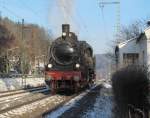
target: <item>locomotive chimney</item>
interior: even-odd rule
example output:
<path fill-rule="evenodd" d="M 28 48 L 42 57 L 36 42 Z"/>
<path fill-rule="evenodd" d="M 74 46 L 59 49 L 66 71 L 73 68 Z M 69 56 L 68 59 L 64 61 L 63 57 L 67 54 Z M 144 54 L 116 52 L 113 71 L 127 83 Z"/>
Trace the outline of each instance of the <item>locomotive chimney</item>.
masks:
<path fill-rule="evenodd" d="M 69 36 L 70 29 L 70 25 L 68 24 L 62 24 L 62 33 L 65 33 L 67 37 L 68 36 Z"/>

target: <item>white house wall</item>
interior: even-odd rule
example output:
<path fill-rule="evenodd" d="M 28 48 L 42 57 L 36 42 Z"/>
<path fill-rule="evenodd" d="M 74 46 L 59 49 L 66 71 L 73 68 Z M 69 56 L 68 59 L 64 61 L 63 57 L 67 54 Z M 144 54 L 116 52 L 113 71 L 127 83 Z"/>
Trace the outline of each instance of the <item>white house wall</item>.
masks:
<path fill-rule="evenodd" d="M 150 27 L 148 27 L 148 28 L 144 30 L 146 36 L 149 41 L 150 37 Z"/>
<path fill-rule="evenodd" d="M 126 53 L 138 53 L 139 55 L 139 64 L 144 65 L 149 65 L 150 67 L 150 27 L 144 30 L 144 32 L 143 37 L 142 35 L 140 40 L 139 38 L 137 42 L 137 39 L 132 39 L 125 42 L 121 43 L 118 45 L 119 49 L 119 65 L 122 66 L 123 66 L 123 54 Z"/>
<path fill-rule="evenodd" d="M 132 39 L 134 40 L 131 40 L 128 42 L 124 44 L 119 45 L 119 62 L 121 65 L 122 67 L 123 63 L 123 54 L 126 53 L 138 53 L 139 48 L 136 44 L 136 40 Z"/>
<path fill-rule="evenodd" d="M 137 42 L 137 41 L 138 40 L 134 39 L 127 42 L 128 43 L 120 44 L 119 47 L 119 63 L 121 67 L 123 64 L 123 54 L 126 53 L 138 53 L 139 55 L 139 64 L 144 65 L 142 64 L 147 64 L 147 40 L 145 39 L 143 39 Z M 150 47 L 150 43 L 149 41 L 149 45 Z M 149 51 L 150 53 L 150 49 L 149 47 Z M 150 56 L 149 57 L 150 59 Z"/>
<path fill-rule="evenodd" d="M 142 38 L 137 44 L 137 47 L 140 47 L 138 48 L 139 56 L 139 64 L 144 65 L 148 64 L 147 63 L 147 40 L 145 36 L 143 40 Z"/>
<path fill-rule="evenodd" d="M 150 65 L 150 28 L 148 28 L 145 30 L 145 34 L 147 38 L 147 59 L 146 57 L 147 61 L 147 65 Z"/>

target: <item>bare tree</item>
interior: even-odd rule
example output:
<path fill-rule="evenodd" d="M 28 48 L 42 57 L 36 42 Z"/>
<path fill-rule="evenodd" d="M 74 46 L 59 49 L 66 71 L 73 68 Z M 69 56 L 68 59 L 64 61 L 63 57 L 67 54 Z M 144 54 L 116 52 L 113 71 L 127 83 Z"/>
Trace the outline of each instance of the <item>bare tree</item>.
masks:
<path fill-rule="evenodd" d="M 137 37 L 141 34 L 143 30 L 146 26 L 146 25 L 145 21 L 139 20 L 137 21 L 136 21 L 131 24 L 127 26 L 123 26 L 121 27 L 121 31 L 118 33 L 117 38 L 119 41 L 120 42 L 131 39 Z"/>
<path fill-rule="evenodd" d="M 143 30 L 146 26 L 145 20 L 141 21 L 143 20 L 140 20 L 136 21 L 131 24 L 127 26 L 122 26 L 120 31 L 117 35 L 115 41 L 112 41 L 112 44 L 110 48 L 111 51 L 108 51 L 107 53 L 107 57 L 113 60 L 113 61 L 117 60 L 115 59 L 115 55 L 114 53 L 116 49 L 116 44 L 117 46 L 118 42 L 122 42 L 127 40 L 131 40 L 130 39 L 138 37 L 142 32 Z M 117 38 L 117 42 L 116 40 Z"/>

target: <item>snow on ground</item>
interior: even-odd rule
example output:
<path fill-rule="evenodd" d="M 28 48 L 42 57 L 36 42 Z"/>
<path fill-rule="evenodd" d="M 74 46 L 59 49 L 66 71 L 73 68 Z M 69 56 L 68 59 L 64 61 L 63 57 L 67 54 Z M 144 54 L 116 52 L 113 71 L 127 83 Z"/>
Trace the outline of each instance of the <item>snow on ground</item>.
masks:
<path fill-rule="evenodd" d="M 0 78 L 0 91 L 4 91 L 13 90 L 20 89 L 24 87 L 24 85 L 22 85 L 22 78 Z M 41 85 L 45 84 L 44 83 L 44 78 L 26 78 L 26 85 L 35 87 Z"/>
<path fill-rule="evenodd" d="M 96 87 L 98 85 L 96 85 L 92 87 L 91 90 L 87 90 L 81 94 L 76 97 L 72 99 L 61 107 L 61 108 L 58 109 L 47 116 L 44 118 L 57 118 L 63 114 L 63 113 L 76 105 L 76 103 L 86 95 L 89 93 L 87 92 L 89 92 Z"/>
<path fill-rule="evenodd" d="M 93 108 L 88 110 L 89 111 L 86 111 L 82 117 L 83 118 L 112 118 L 112 114 L 113 102 L 112 103 L 113 99 L 112 95 L 109 94 L 111 90 L 111 85 L 110 85 L 106 83 L 103 84 L 104 88 L 100 91 L 100 97 L 99 95 L 96 99 L 96 101 Z"/>
<path fill-rule="evenodd" d="M 77 101 L 78 101 L 87 94 L 87 91 L 83 93 L 71 100 L 64 105 L 62 106 L 64 107 L 62 107 L 57 110 L 53 112 L 49 115 L 46 117 L 44 118 L 57 118 L 63 114 L 64 112 L 68 110 L 75 105 Z"/>
<path fill-rule="evenodd" d="M 103 87 L 99 92 L 100 92 L 100 95 L 97 96 L 96 101 L 94 104 L 95 105 L 81 114 L 82 118 L 112 118 L 112 110 L 113 104 L 112 100 L 113 98 L 111 92 L 111 85 L 107 83 L 105 83 L 104 82 Z M 89 92 L 91 91 L 90 90 L 83 92 L 83 93 L 71 100 L 60 108 L 55 111 L 54 111 L 45 117 L 46 118 L 57 118 L 59 117 L 68 110 L 71 109 L 71 108 L 76 106 L 79 100 L 80 100 L 87 95 L 88 91 Z"/>
<path fill-rule="evenodd" d="M 111 114 L 112 106 L 112 97 L 110 96 L 100 96 L 96 98 L 96 103 L 94 104 L 94 108 L 90 110 L 88 110 L 82 118 L 112 118 L 112 112 Z"/>
<path fill-rule="evenodd" d="M 111 85 L 107 83 L 103 83 L 104 88 L 111 89 L 113 87 Z"/>
<path fill-rule="evenodd" d="M 13 118 L 11 117 L 16 118 L 33 118 L 34 116 L 33 117 L 34 112 L 38 112 L 38 116 L 39 115 L 44 112 L 46 111 L 46 109 L 50 108 L 50 106 L 58 105 L 59 104 L 64 101 L 66 97 L 65 96 L 53 95 L 55 96 L 50 96 L 44 99 L 37 101 L 33 102 L 33 103 L 22 106 L 18 108 L 13 109 L 4 113 L 0 114 L 0 118 Z"/>

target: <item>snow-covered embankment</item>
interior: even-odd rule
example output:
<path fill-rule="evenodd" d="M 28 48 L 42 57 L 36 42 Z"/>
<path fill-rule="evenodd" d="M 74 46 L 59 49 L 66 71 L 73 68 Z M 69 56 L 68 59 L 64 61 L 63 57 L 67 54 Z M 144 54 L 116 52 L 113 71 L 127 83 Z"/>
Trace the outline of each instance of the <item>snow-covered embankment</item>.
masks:
<path fill-rule="evenodd" d="M 25 84 L 25 80 L 26 81 L 26 85 L 28 86 L 35 87 L 39 86 L 44 85 L 44 78 L 26 78 L 23 82 L 22 78 L 0 78 L 0 91 L 2 91 L 15 90 L 23 88 Z"/>

